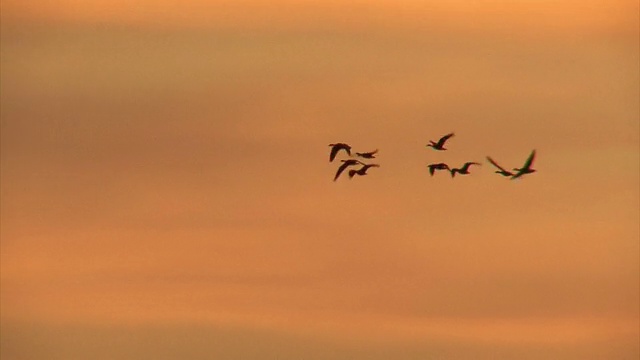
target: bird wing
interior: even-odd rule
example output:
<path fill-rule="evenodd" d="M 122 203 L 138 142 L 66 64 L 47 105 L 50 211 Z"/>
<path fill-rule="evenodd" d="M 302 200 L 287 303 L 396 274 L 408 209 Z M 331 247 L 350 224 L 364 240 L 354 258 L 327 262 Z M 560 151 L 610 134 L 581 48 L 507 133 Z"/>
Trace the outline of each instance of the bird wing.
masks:
<path fill-rule="evenodd" d="M 344 170 L 348 167 L 354 164 L 349 162 L 344 162 L 338 169 L 336 173 L 333 181 L 336 181 L 337 179 Z"/>
<path fill-rule="evenodd" d="M 434 164 L 436 170 L 450 170 L 450 167 L 445 163 L 437 163 L 439 164 Z"/>
<path fill-rule="evenodd" d="M 330 154 L 330 162 L 333 161 L 336 155 L 339 150 L 339 149 L 337 145 L 333 145 Z"/>
<path fill-rule="evenodd" d="M 356 155 L 361 157 L 368 158 L 373 158 L 374 156 L 378 151 L 378 149 L 375 150 L 370 152 L 359 153 L 361 152 L 356 152 Z"/>
<path fill-rule="evenodd" d="M 475 162 L 466 162 L 462 168 L 460 169 L 464 172 L 466 172 L 472 164 L 473 165 L 480 165 L 479 163 Z"/>
<path fill-rule="evenodd" d="M 350 146 L 346 144 L 342 144 L 342 148 L 346 151 L 349 156 L 351 156 L 351 148 Z"/>
<path fill-rule="evenodd" d="M 450 133 L 440 138 L 440 139 L 437 144 L 438 147 L 442 147 L 446 141 L 450 138 L 454 136 L 454 133 Z"/>
<path fill-rule="evenodd" d="M 339 150 L 345 150 L 350 157 L 351 155 L 350 150 L 350 146 L 342 143 L 337 143 L 339 144 L 334 144 L 332 147 L 330 155 L 330 161 L 333 161 Z"/>
<path fill-rule="evenodd" d="M 524 165 L 522 168 L 523 169 L 530 169 L 536 154 L 536 150 L 534 149 L 529 156 Z"/>
<path fill-rule="evenodd" d="M 522 168 L 518 169 L 516 169 L 517 173 L 512 176 L 511 179 L 512 180 L 516 179 L 520 177 L 525 174 L 530 173 L 531 168 L 530 168 L 532 164 L 535 157 L 536 152 L 537 151 L 533 150 Z"/>
<path fill-rule="evenodd" d="M 430 175 L 433 176 L 435 171 L 435 166 L 431 165 L 428 166 Z"/>
<path fill-rule="evenodd" d="M 487 155 L 487 160 L 494 166 L 500 170 L 504 172 L 508 172 L 494 161 L 493 159 L 488 156 Z"/>

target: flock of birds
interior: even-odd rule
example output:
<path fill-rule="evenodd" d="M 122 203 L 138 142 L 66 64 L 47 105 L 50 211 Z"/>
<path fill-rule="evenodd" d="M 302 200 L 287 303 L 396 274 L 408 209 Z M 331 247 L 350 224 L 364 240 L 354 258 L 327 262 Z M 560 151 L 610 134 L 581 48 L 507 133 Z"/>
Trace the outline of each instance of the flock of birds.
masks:
<path fill-rule="evenodd" d="M 334 177 L 335 182 L 339 177 L 347 168 L 358 165 L 362 166 L 358 169 L 349 169 L 348 174 L 350 179 L 357 175 L 362 176 L 367 175 L 367 170 L 372 167 L 380 167 L 380 164 L 367 164 L 356 158 L 369 159 L 373 159 L 379 150 L 368 152 L 355 152 L 356 159 L 351 158 L 345 160 L 341 160 L 342 164 L 339 167 Z M 489 156 L 486 157 L 491 164 L 498 169 L 494 172 L 512 180 L 519 178 L 524 175 L 532 173 L 536 171 L 532 166 L 536 153 L 534 148 L 521 168 L 513 168 L 511 172 L 505 169 Z M 472 165 L 476 165 L 480 166 L 481 164 L 477 162 L 465 162 L 460 168 L 451 168 L 447 163 L 434 163 L 427 165 L 430 175 L 433 176 L 437 170 L 445 170 L 449 171 L 452 178 L 457 174 L 466 175 L 470 174 L 469 170 Z M 346 152 L 349 157 L 352 157 L 350 145 L 343 143 L 328 144 L 331 148 L 329 158 L 332 163 L 340 151 Z M 426 146 L 432 148 L 437 151 L 442 151 L 447 150 L 444 146 L 448 139 L 454 136 L 454 133 L 450 133 L 443 136 L 436 142 L 430 140 Z"/>
<path fill-rule="evenodd" d="M 341 160 L 342 164 L 338 169 L 334 178 L 335 182 L 345 169 L 351 166 L 358 165 L 362 165 L 358 170 L 350 169 L 348 173 L 349 178 L 352 178 L 356 175 L 362 176 L 367 175 L 367 170 L 372 167 L 380 167 L 380 164 L 367 164 L 357 159 L 349 159 L 345 160 Z M 333 161 L 340 150 L 344 150 L 351 157 L 351 146 L 343 143 L 337 143 L 335 144 L 330 144 L 331 148 L 330 157 L 330 162 Z M 357 152 L 354 154 L 358 157 L 365 159 L 373 159 L 378 151 L 377 149 L 370 152 L 362 152 L 364 153 Z"/>

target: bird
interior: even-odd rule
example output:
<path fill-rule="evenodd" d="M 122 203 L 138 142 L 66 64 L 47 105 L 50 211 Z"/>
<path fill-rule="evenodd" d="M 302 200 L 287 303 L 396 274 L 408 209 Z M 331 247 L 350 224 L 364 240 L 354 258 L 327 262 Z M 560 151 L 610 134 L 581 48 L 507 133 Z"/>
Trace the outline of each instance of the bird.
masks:
<path fill-rule="evenodd" d="M 332 147 L 330 153 L 330 162 L 332 162 L 335 158 L 337 154 L 340 150 L 345 150 L 350 157 L 351 155 L 351 146 L 348 145 L 344 143 L 333 143 L 335 144 L 330 144 L 328 145 Z"/>
<path fill-rule="evenodd" d="M 534 148 L 530 154 L 522 168 L 513 168 L 513 170 L 517 172 L 511 177 L 511 181 L 518 178 L 526 174 L 529 174 L 535 172 L 536 170 L 531 168 L 534 159 L 536 154 L 536 150 Z"/>
<path fill-rule="evenodd" d="M 444 146 L 445 142 L 450 138 L 454 136 L 454 133 L 450 133 L 446 135 L 442 137 L 441 137 L 437 143 L 431 140 L 429 140 L 429 144 L 425 145 L 428 147 L 432 147 L 435 150 L 447 150 Z"/>
<path fill-rule="evenodd" d="M 472 165 L 481 165 L 480 163 L 474 162 L 467 162 L 460 168 L 456 168 L 450 169 L 452 179 L 455 176 L 456 172 L 461 174 L 463 175 L 470 174 L 469 171 L 469 167 Z"/>
<path fill-rule="evenodd" d="M 430 175 L 433 176 L 435 172 L 435 170 L 450 170 L 449 166 L 447 164 L 443 163 L 436 163 L 428 165 Z"/>
<path fill-rule="evenodd" d="M 363 164 L 363 165 L 360 169 L 356 170 L 351 169 L 348 174 L 349 176 L 349 178 L 353 178 L 356 174 L 360 176 L 362 176 L 367 175 L 366 171 L 371 167 L 380 167 L 380 165 L 378 164 Z"/>
<path fill-rule="evenodd" d="M 496 170 L 495 173 L 497 173 L 503 176 L 508 177 L 515 175 L 511 172 L 505 169 L 496 163 L 491 157 L 488 156 L 486 157 L 489 162 L 497 168 L 500 170 Z"/>
<path fill-rule="evenodd" d="M 363 158 L 369 159 L 374 158 L 378 151 L 378 149 L 375 150 L 370 152 L 359 153 L 361 152 L 356 152 L 356 155 Z"/>
<path fill-rule="evenodd" d="M 359 164 L 365 165 L 365 164 L 356 159 L 350 159 L 348 160 L 341 160 L 343 163 L 338 169 L 336 173 L 333 181 L 336 181 L 340 175 L 347 167 Z"/>

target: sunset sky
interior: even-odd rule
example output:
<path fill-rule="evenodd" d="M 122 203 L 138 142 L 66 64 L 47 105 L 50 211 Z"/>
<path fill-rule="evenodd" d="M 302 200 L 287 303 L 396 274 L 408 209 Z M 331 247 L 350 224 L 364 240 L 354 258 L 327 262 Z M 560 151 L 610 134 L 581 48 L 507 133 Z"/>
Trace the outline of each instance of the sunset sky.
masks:
<path fill-rule="evenodd" d="M 638 359 L 640 352 L 640 93 L 638 1 L 624 0 L 398 1 L 278 0 L 272 1 L 138 0 L 3 0 L 1 12 L 1 228 L 1 359 Z M 328 162 L 329 143 L 347 142 L 357 151 L 381 150 L 367 177 L 332 179 L 338 164 Z M 521 166 L 533 148 L 537 150 L 534 173 L 512 182 L 499 176 L 484 158 L 488 155 L 509 168 Z M 427 164 L 438 161 L 458 166 L 469 160 L 483 163 L 468 176 L 428 175 Z M 437 152 L 424 145 L 454 130 L 445 152 Z"/>

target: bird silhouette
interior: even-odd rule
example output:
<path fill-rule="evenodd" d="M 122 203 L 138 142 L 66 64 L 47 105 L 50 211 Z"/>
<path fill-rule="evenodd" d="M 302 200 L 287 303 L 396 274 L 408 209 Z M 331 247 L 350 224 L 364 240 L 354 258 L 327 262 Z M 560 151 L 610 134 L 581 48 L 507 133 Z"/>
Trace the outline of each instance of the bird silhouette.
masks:
<path fill-rule="evenodd" d="M 454 136 L 454 133 L 450 133 L 446 135 L 442 137 L 441 137 L 437 143 L 431 140 L 429 140 L 429 144 L 425 145 L 428 147 L 432 147 L 435 150 L 447 150 L 444 146 L 445 142 L 450 138 Z"/>
<path fill-rule="evenodd" d="M 365 165 L 365 164 L 356 159 L 349 159 L 347 160 L 341 160 L 343 163 L 338 169 L 336 173 L 333 181 L 336 181 L 340 175 L 347 167 L 359 164 Z"/>
<path fill-rule="evenodd" d="M 467 162 L 460 168 L 456 168 L 450 169 L 452 179 L 455 175 L 456 173 L 460 173 L 461 175 L 465 175 L 470 174 L 469 171 L 469 167 L 472 165 L 481 165 L 480 163 L 474 162 Z"/>
<path fill-rule="evenodd" d="M 356 155 L 363 158 L 370 159 L 374 158 L 378 151 L 378 149 L 375 150 L 370 152 L 359 153 L 361 152 L 356 152 Z"/>
<path fill-rule="evenodd" d="M 494 166 L 500 170 L 496 170 L 495 173 L 497 173 L 503 176 L 508 177 L 515 175 L 511 172 L 505 169 L 496 163 L 491 157 L 487 156 L 487 160 Z"/>
<path fill-rule="evenodd" d="M 513 170 L 517 172 L 511 178 L 511 180 L 516 179 L 526 174 L 529 174 L 535 172 L 536 170 L 531 168 L 534 159 L 536 154 L 536 150 L 534 148 L 530 154 L 522 168 L 513 168 Z"/>
<path fill-rule="evenodd" d="M 351 156 L 351 146 L 348 145 L 344 143 L 337 143 L 333 144 L 328 144 L 332 147 L 330 152 L 330 156 L 329 158 L 331 163 L 334 160 L 337 154 L 340 150 L 342 150 L 346 151 L 349 156 Z"/>
<path fill-rule="evenodd" d="M 360 169 L 356 170 L 351 169 L 348 173 L 349 177 L 349 178 L 353 178 L 356 174 L 360 176 L 364 176 L 368 174 L 366 172 L 369 168 L 374 167 L 380 167 L 380 165 L 378 164 L 363 164 L 363 165 Z"/>
<path fill-rule="evenodd" d="M 443 163 L 436 163 L 432 164 L 429 164 L 428 166 L 430 175 L 433 176 L 436 170 L 450 170 L 449 166 L 447 164 Z"/>

